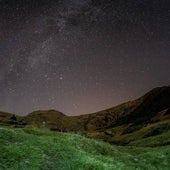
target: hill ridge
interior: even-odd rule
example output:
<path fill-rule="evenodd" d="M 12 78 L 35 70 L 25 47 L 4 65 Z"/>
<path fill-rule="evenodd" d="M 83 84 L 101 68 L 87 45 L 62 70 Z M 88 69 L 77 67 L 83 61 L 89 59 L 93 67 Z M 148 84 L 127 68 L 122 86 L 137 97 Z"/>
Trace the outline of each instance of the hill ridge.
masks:
<path fill-rule="evenodd" d="M 164 86 L 153 89 L 139 98 L 135 100 L 124 103 L 117 106 L 94 113 L 87 114 L 78 116 L 68 116 L 59 111 L 53 110 L 41 110 L 32 112 L 25 116 L 16 116 L 17 120 L 9 120 L 13 114 L 0 113 L 0 122 L 9 123 L 15 126 L 19 122 L 19 124 L 29 125 L 39 127 L 45 127 L 49 129 L 54 131 L 71 132 L 77 132 L 85 134 L 88 136 L 101 139 L 111 143 L 125 144 L 129 144 L 140 139 L 142 140 L 148 136 L 151 138 L 155 136 L 164 134 L 170 131 L 170 86 Z M 167 143 L 169 139 L 167 135 Z"/>

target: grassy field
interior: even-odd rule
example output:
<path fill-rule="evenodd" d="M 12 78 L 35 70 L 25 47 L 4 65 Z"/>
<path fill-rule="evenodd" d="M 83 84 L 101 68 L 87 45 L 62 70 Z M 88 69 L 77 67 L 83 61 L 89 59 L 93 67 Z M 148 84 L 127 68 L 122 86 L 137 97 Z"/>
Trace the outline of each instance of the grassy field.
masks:
<path fill-rule="evenodd" d="M 21 129 L 4 128 L 0 128 L 0 170 L 115 170 L 141 170 L 145 169 L 148 170 L 169 170 L 170 164 L 170 147 L 168 146 L 150 148 L 152 147 L 117 146 L 113 146 L 107 143 L 101 141 L 97 141 L 93 139 L 87 138 L 78 134 L 71 134 L 51 132 L 47 130 L 43 129 L 35 129 L 31 128 Z"/>

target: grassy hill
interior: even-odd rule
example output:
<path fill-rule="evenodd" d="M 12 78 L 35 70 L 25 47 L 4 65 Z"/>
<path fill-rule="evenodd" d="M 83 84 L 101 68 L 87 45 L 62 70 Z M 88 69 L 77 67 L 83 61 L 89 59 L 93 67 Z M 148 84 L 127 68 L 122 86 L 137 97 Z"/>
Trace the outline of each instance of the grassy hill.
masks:
<path fill-rule="evenodd" d="M 38 127 L 45 127 L 53 131 L 60 132 L 74 132 L 84 134 L 89 137 L 101 139 L 110 143 L 120 145 L 137 145 L 142 146 L 146 145 L 146 140 L 151 142 L 147 142 L 147 146 L 166 145 L 170 145 L 170 139 L 169 135 L 170 129 L 170 86 L 162 87 L 156 88 L 147 93 L 143 96 L 136 100 L 127 102 L 117 106 L 95 113 L 77 116 L 68 116 L 56 110 L 38 111 L 33 112 L 23 117 L 19 116 L 16 116 L 16 120 L 14 120 L 12 114 L 0 113 L 0 124 L 9 124 L 13 127 L 25 127 L 25 125 Z M 150 140 L 152 140 L 155 135 L 156 139 L 159 135 L 161 141 L 161 136 L 164 136 L 164 141 L 159 142 L 159 140 L 154 142 Z"/>
<path fill-rule="evenodd" d="M 170 164 L 170 146 L 153 147 L 155 148 L 149 147 L 121 146 L 115 146 L 99 141 L 92 139 L 76 134 L 54 132 L 44 129 L 36 129 L 28 128 L 20 129 L 4 128 L 0 128 L 0 169 L 3 170 L 71 170 L 131 170 L 136 169 L 141 170 L 145 169 L 154 170 L 169 170 Z M 162 140 L 165 138 L 162 136 Z"/>
<path fill-rule="evenodd" d="M 136 100 L 127 102 L 112 108 L 95 113 L 78 116 L 68 116 L 56 110 L 38 111 L 33 112 L 25 116 L 19 116 L 8 113 L 0 112 L 0 170 L 85 170 L 131 170 L 135 169 L 140 170 L 147 169 L 152 170 L 169 170 L 170 164 L 170 90 L 170 86 L 153 89 L 148 93 Z"/>
<path fill-rule="evenodd" d="M 147 137 L 155 136 L 160 135 L 165 135 L 170 129 L 170 86 L 156 88 L 147 93 L 143 96 L 136 100 L 127 102 L 112 108 L 108 109 L 95 113 L 78 116 L 67 116 L 60 112 L 54 110 L 44 111 L 37 111 L 29 114 L 23 118 L 28 124 L 34 125 L 38 127 L 46 127 L 54 131 L 71 132 L 77 132 L 85 134 L 90 137 L 101 139 L 111 143 L 122 145 L 133 145 L 137 141 L 145 141 Z M 166 145 L 170 143 L 168 135 L 166 139 L 161 145 Z M 150 146 L 157 145 L 152 143 L 151 141 Z"/>

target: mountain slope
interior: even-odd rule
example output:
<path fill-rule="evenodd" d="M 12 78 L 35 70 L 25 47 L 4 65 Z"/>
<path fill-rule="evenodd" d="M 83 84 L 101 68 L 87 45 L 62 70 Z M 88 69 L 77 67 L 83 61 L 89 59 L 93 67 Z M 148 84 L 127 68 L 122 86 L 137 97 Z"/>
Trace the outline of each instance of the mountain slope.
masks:
<path fill-rule="evenodd" d="M 79 132 L 84 134 L 90 137 L 98 138 L 106 141 L 112 143 L 122 145 L 143 145 L 138 141 L 149 141 L 146 145 L 150 146 L 161 145 L 166 145 L 170 144 L 169 132 L 170 130 L 170 86 L 166 86 L 164 87 L 160 87 L 152 90 L 143 96 L 136 100 L 128 102 L 106 110 L 99 112 L 85 115 L 77 116 L 67 116 L 60 112 L 54 110 L 40 111 L 36 111 L 31 113 L 24 117 L 17 117 L 18 121 L 23 121 L 30 125 L 41 127 L 46 127 L 54 131 L 73 132 Z M 165 140 L 155 143 L 152 142 L 155 136 L 161 138 L 161 135 L 163 135 Z"/>
<path fill-rule="evenodd" d="M 169 158 L 170 160 L 170 148 L 167 146 L 153 148 L 135 147 L 127 147 L 114 146 L 104 142 L 98 141 L 81 136 L 76 134 L 62 133 L 56 133 L 45 130 L 25 128 L 26 129 L 12 129 L 6 128 L 4 129 L 0 129 L 0 148 L 1 152 L 0 157 L 0 169 L 7 170 L 18 170 L 22 169 L 27 170 L 33 169 L 31 170 L 70 170 L 74 169 L 85 170 L 125 170 L 140 169 L 138 170 L 146 169 L 155 170 L 153 169 L 168 170 L 170 166 Z"/>
<path fill-rule="evenodd" d="M 95 131 L 90 131 L 89 134 L 90 136 L 99 138 L 103 139 L 112 143 L 127 145 L 134 145 L 136 140 L 141 141 L 148 138 L 148 144 L 144 143 L 143 145 L 150 145 L 150 146 L 157 145 L 163 145 L 170 144 L 170 136 L 165 133 L 170 132 L 170 86 L 166 87 L 155 88 L 151 91 L 142 97 L 131 103 L 136 103 L 130 107 L 125 107 L 126 104 L 122 105 L 118 113 L 114 110 L 118 107 L 114 107 L 112 111 L 107 110 L 108 114 L 105 114 L 104 120 L 108 120 L 108 115 L 113 117 L 117 115 L 116 121 L 112 121 L 109 125 L 103 121 L 103 128 L 96 129 Z M 152 142 L 154 136 L 158 135 L 164 135 L 166 140 L 158 142 L 157 144 Z M 98 114 L 103 115 L 101 114 L 105 112 L 99 112 Z M 139 142 L 135 144 L 142 145 Z M 94 121 L 99 122 L 98 119 Z"/>

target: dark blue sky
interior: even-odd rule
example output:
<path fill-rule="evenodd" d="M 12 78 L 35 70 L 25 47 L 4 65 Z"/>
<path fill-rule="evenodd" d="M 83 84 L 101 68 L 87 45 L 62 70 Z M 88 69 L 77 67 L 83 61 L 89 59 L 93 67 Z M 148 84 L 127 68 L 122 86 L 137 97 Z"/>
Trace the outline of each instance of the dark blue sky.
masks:
<path fill-rule="evenodd" d="M 170 11 L 170 4 L 168 0 L 131 0 L 127 1 L 121 0 L 61 0 L 57 1 L 49 0 L 20 0 L 16 1 L 0 0 L 0 105 L 0 110 L 20 114 L 26 114 L 34 110 L 45 109 L 54 109 L 59 110 L 69 115 L 74 115 L 88 113 L 97 111 L 114 106 L 123 102 L 134 99 L 142 95 L 152 88 L 170 84 Z"/>

